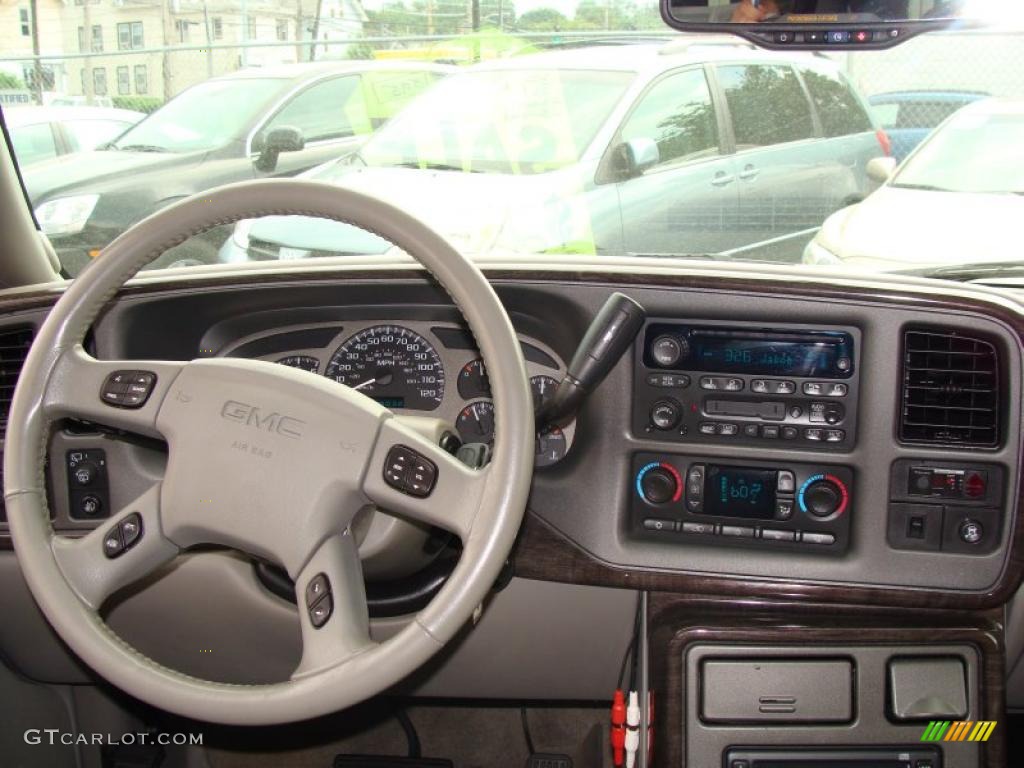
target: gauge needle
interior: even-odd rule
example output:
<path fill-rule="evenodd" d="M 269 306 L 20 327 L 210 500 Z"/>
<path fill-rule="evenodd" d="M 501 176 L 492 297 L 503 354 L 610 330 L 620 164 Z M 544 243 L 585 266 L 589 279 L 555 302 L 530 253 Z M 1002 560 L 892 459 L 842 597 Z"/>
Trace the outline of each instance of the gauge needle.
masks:
<path fill-rule="evenodd" d="M 363 388 L 376 382 L 378 380 L 375 378 L 371 378 L 351 388 L 354 390 L 359 390 Z"/>

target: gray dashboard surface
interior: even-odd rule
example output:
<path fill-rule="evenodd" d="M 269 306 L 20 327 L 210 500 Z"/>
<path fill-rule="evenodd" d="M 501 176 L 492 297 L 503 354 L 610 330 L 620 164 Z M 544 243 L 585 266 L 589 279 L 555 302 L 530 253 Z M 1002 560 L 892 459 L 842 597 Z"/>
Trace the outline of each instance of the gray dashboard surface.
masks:
<path fill-rule="evenodd" d="M 1009 328 L 988 317 L 878 299 L 869 301 L 801 298 L 725 290 L 630 288 L 625 292 L 645 306 L 650 316 L 721 322 L 738 321 L 843 326 L 859 329 L 862 338 L 859 362 L 861 395 L 855 449 L 829 453 L 829 463 L 851 466 L 855 472 L 850 550 L 841 558 L 805 553 L 742 550 L 636 540 L 627 531 L 625 510 L 630 489 L 630 455 L 639 451 L 687 453 L 687 447 L 634 434 L 630 424 L 632 389 L 632 353 L 625 357 L 586 404 L 577 419 L 574 448 L 561 463 L 536 471 L 530 509 L 600 561 L 620 567 L 808 582 L 981 591 L 996 583 L 1006 563 L 1006 548 L 1015 520 L 1004 514 L 1001 548 L 985 556 L 891 550 L 886 540 L 889 469 L 897 458 L 996 463 L 1008 468 L 1008 499 L 1018 498 L 1022 353 Z M 152 296 L 128 297 L 116 304 L 96 329 L 96 344 L 103 356 L 188 358 L 216 354 L 234 339 L 302 321 L 310 312 L 339 321 L 454 321 L 451 308 L 436 287 L 423 279 L 395 281 L 351 280 L 342 284 L 321 282 L 170 292 Z M 978 332 L 1000 339 L 1008 375 L 1004 390 L 1006 429 L 1002 448 L 989 451 L 908 447 L 896 442 L 901 330 L 910 325 L 930 324 Z M 520 334 L 537 340 L 561 360 L 569 359 L 590 320 L 612 289 L 599 285 L 496 281 L 496 287 Z M 702 444 L 700 455 L 756 460 L 767 465 L 816 461 L 820 456 L 811 448 Z"/>

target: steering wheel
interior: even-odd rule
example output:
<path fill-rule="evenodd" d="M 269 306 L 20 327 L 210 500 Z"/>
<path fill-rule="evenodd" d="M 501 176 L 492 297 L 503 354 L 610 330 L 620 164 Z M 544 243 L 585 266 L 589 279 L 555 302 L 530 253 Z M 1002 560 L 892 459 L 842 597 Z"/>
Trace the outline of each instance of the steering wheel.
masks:
<path fill-rule="evenodd" d="M 5 497 L 10 530 L 23 574 L 41 609 L 64 641 L 99 674 L 134 696 L 164 710 L 207 721 L 243 725 L 283 723 L 334 712 L 371 697 L 401 680 L 435 654 L 469 619 L 497 578 L 520 526 L 532 477 L 534 440 L 532 400 L 519 342 L 506 312 L 482 273 L 438 235 L 404 212 L 375 199 L 328 185 L 296 180 L 264 180 L 221 187 L 162 210 L 126 231 L 66 290 L 41 327 L 26 360 L 13 398 L 4 446 Z M 268 214 L 331 218 L 373 232 L 408 252 L 446 289 L 468 323 L 490 374 L 497 419 L 492 463 L 479 471 L 464 465 L 407 422 L 359 392 L 316 375 L 264 361 L 222 358 L 180 362 L 94 359 L 83 349 L 82 339 L 103 308 L 129 278 L 165 250 L 210 227 Z M 288 680 L 266 685 L 237 685 L 198 679 L 162 666 L 118 638 L 98 614 L 105 597 L 160 568 L 183 549 L 201 544 L 224 545 L 273 561 L 284 567 L 295 582 L 303 649 L 300 662 Z M 83 538 L 57 535 L 51 527 L 45 490 L 44 465 L 51 423 L 69 416 L 164 439 L 170 451 L 163 479 Z M 374 504 L 400 515 L 447 529 L 461 538 L 464 548 L 457 566 L 434 600 L 391 639 L 372 641 L 360 562 L 350 524 L 360 510 Z"/>

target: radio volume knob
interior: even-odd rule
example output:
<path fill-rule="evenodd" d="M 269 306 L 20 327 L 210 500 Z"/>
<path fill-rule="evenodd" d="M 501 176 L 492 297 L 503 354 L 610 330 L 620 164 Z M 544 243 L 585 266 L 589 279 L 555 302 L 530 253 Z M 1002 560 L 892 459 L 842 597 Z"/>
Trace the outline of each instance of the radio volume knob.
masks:
<path fill-rule="evenodd" d="M 660 430 L 670 430 L 679 424 L 682 414 L 682 408 L 678 402 L 669 398 L 665 398 L 655 402 L 652 406 L 650 412 L 650 421 L 653 426 Z"/>
<path fill-rule="evenodd" d="M 845 495 L 840 487 L 836 483 L 825 478 L 814 482 L 807 486 L 802 493 L 802 501 L 806 511 L 815 516 L 823 518 L 831 516 L 837 512 L 843 504 Z"/>
<path fill-rule="evenodd" d="M 651 356 L 656 364 L 664 368 L 674 367 L 678 362 L 689 355 L 689 343 L 681 337 L 671 334 L 664 334 L 657 337 L 652 341 L 650 349 Z"/>

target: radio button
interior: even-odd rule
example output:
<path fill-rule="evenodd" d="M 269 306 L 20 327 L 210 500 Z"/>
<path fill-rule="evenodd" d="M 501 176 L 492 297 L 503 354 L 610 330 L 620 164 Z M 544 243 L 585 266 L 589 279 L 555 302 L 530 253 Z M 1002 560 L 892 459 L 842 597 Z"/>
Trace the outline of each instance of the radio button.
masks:
<path fill-rule="evenodd" d="M 776 425 L 766 425 L 761 427 L 761 437 L 767 439 L 778 439 L 780 435 L 780 427 Z"/>
<path fill-rule="evenodd" d="M 672 368 L 682 358 L 689 354 L 689 343 L 683 339 L 670 334 L 665 334 L 654 339 L 651 345 L 651 356 L 660 367 Z"/>
<path fill-rule="evenodd" d="M 852 368 L 852 361 L 848 358 L 839 358 L 836 362 L 836 367 L 839 371 L 844 372 L 849 372 Z"/>
<path fill-rule="evenodd" d="M 796 386 L 795 382 L 787 380 L 774 382 L 774 393 L 781 394 L 793 394 L 796 390 Z"/>
<path fill-rule="evenodd" d="M 810 396 L 820 396 L 824 394 L 824 383 L 820 382 L 804 382 L 802 388 L 803 394 Z"/>
<path fill-rule="evenodd" d="M 643 520 L 643 526 L 645 530 L 660 532 L 674 532 L 678 529 L 676 521 L 667 519 L 651 518 L 647 518 Z"/>
<path fill-rule="evenodd" d="M 822 441 L 824 437 L 823 430 L 819 428 L 808 428 L 804 430 L 804 439 L 810 441 Z"/>
<path fill-rule="evenodd" d="M 706 435 L 713 435 L 717 433 L 717 424 L 710 422 L 702 422 L 699 426 L 699 433 Z"/>
<path fill-rule="evenodd" d="M 760 433 L 760 429 L 759 425 L 755 424 L 746 424 L 743 429 L 744 435 L 748 437 L 757 438 Z"/>
<path fill-rule="evenodd" d="M 794 405 L 789 408 L 789 414 L 790 418 L 795 419 L 799 419 L 803 414 L 803 410 L 799 405 Z"/>
<path fill-rule="evenodd" d="M 669 430 L 675 427 L 679 422 L 681 418 L 681 408 L 677 402 L 668 398 L 655 402 L 651 408 L 650 415 L 651 424 L 656 428 L 660 430 Z"/>
<path fill-rule="evenodd" d="M 845 397 L 848 393 L 848 385 L 844 383 L 831 383 L 829 386 L 825 394 L 829 397 Z"/>
<path fill-rule="evenodd" d="M 763 379 L 755 379 L 751 381 L 751 391 L 755 393 L 768 393 L 769 391 L 768 381 Z"/>
<path fill-rule="evenodd" d="M 724 390 L 734 392 L 743 390 L 744 386 L 744 383 L 742 379 L 734 378 L 729 378 L 724 380 Z"/>
<path fill-rule="evenodd" d="M 777 480 L 777 492 L 783 494 L 795 494 L 795 476 L 793 472 L 786 470 L 778 471 Z"/>
<path fill-rule="evenodd" d="M 783 426 L 781 432 L 782 438 L 786 440 L 793 440 L 799 438 L 799 428 L 792 426 Z"/>
<path fill-rule="evenodd" d="M 736 526 L 722 525 L 719 530 L 719 534 L 724 536 L 753 538 L 755 535 L 755 530 L 753 527 L 741 526 Z"/>
<path fill-rule="evenodd" d="M 717 429 L 717 434 L 724 436 L 736 436 L 739 431 L 738 425 L 729 423 L 719 423 Z"/>
<path fill-rule="evenodd" d="M 713 377 L 705 376 L 700 378 L 699 383 L 700 388 L 706 390 L 718 390 L 720 379 L 715 378 Z"/>
<path fill-rule="evenodd" d="M 793 516 L 794 504 L 793 500 L 780 499 L 776 501 L 775 515 L 776 519 L 785 520 L 789 519 Z"/>
<path fill-rule="evenodd" d="M 680 374 L 658 373 L 648 374 L 646 381 L 649 386 L 660 388 L 685 388 L 689 386 L 691 380 L 688 376 Z"/>
<path fill-rule="evenodd" d="M 687 533 L 710 535 L 715 534 L 715 525 L 710 523 L 688 522 L 683 522 L 681 525 L 682 532 Z"/>
<path fill-rule="evenodd" d="M 830 429 L 825 431 L 825 442 L 842 442 L 845 438 L 845 433 L 843 430 L 835 429 Z"/>
<path fill-rule="evenodd" d="M 766 540 L 783 541 L 796 541 L 796 533 L 791 531 L 767 528 L 763 528 L 761 531 L 761 538 Z"/>
<path fill-rule="evenodd" d="M 833 534 L 827 533 L 803 532 L 801 536 L 801 542 L 823 545 L 831 545 L 835 543 L 836 538 Z"/>

